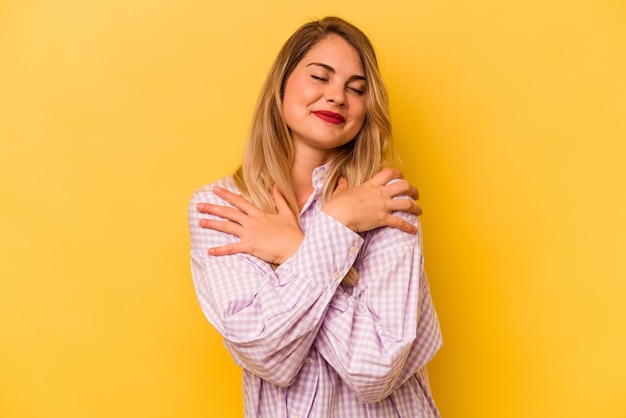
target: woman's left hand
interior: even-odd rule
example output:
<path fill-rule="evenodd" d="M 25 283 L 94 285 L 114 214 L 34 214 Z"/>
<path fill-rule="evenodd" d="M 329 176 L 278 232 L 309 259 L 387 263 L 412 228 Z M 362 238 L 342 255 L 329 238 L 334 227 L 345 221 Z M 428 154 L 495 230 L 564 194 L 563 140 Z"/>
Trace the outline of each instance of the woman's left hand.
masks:
<path fill-rule="evenodd" d="M 341 177 L 334 192 L 328 202 L 323 206 L 322 210 L 349 228 L 358 233 L 385 226 L 393 227 L 408 233 L 417 233 L 417 227 L 400 217 L 396 216 L 393 212 L 400 211 L 411 213 L 417 216 L 421 215 L 421 209 L 415 202 L 419 194 L 417 189 L 407 181 L 403 180 L 395 182 L 390 182 L 395 179 L 399 180 L 403 178 L 402 173 L 396 169 L 386 168 L 365 182 L 350 189 L 346 180 Z M 407 196 L 411 199 L 395 199 L 401 196 Z"/>
<path fill-rule="evenodd" d="M 222 246 L 210 248 L 207 254 L 215 256 L 243 253 L 250 254 L 270 263 L 280 265 L 297 251 L 304 237 L 296 217 L 290 209 L 278 187 L 274 186 L 272 194 L 278 213 L 274 214 L 268 214 L 257 208 L 241 196 L 219 187 L 214 188 L 213 192 L 228 203 L 232 204 L 235 208 L 207 203 L 198 203 L 197 208 L 200 212 L 217 216 L 226 220 L 201 219 L 199 223 L 201 227 L 227 233 L 239 237 L 240 241 Z"/>

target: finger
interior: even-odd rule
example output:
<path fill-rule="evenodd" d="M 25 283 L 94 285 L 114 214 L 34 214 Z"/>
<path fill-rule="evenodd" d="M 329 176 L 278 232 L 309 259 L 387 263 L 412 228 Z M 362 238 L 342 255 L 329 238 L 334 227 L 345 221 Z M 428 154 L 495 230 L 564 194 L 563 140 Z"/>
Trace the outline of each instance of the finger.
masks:
<path fill-rule="evenodd" d="M 274 185 L 272 189 L 272 194 L 273 200 L 279 215 L 288 214 L 293 214 L 284 196 L 278 187 L 278 186 Z"/>
<path fill-rule="evenodd" d="M 387 167 L 372 177 L 371 182 L 376 185 L 382 186 L 387 184 L 393 179 L 403 179 L 403 174 L 398 169 Z"/>
<path fill-rule="evenodd" d="M 226 245 L 217 247 L 213 247 L 208 249 L 208 254 L 212 256 L 219 256 L 228 255 L 245 252 L 244 249 L 240 243 L 233 243 Z"/>
<path fill-rule="evenodd" d="M 413 199 L 419 199 L 419 193 L 418 189 L 411 184 L 405 180 L 399 180 L 386 185 L 385 188 L 386 193 L 391 197 L 402 196 L 402 195 L 411 197 Z"/>
<path fill-rule="evenodd" d="M 228 221 L 220 221 L 208 219 L 201 219 L 198 224 L 203 228 L 210 229 L 236 236 L 240 238 L 243 231 L 242 226 L 236 223 Z"/>
<path fill-rule="evenodd" d="M 246 214 L 237 209 L 232 208 L 227 206 L 210 204 L 211 203 L 199 203 L 197 207 L 199 211 L 206 214 L 210 214 L 216 216 L 236 222 L 240 224 L 245 220 Z"/>
<path fill-rule="evenodd" d="M 197 210 L 202 213 L 206 213 L 205 210 L 206 205 L 208 205 L 209 204 L 205 202 L 201 202 L 196 204 L 196 210 Z"/>
<path fill-rule="evenodd" d="M 413 224 L 408 222 L 403 219 L 393 215 L 389 215 L 386 225 L 392 227 L 396 228 L 400 230 L 408 233 L 415 234 L 418 232 L 418 228 Z"/>
<path fill-rule="evenodd" d="M 337 185 L 333 193 L 333 194 L 338 193 L 340 193 L 348 189 L 348 183 L 346 179 L 342 177 L 338 179 Z"/>
<path fill-rule="evenodd" d="M 401 211 L 411 213 L 419 216 L 422 214 L 422 210 L 420 206 L 416 204 L 414 200 L 408 199 L 396 199 L 391 201 L 387 204 L 387 208 L 391 211 Z"/>
<path fill-rule="evenodd" d="M 244 213 L 249 214 L 253 213 L 254 211 L 258 211 L 258 209 L 244 198 L 241 195 L 233 193 L 226 189 L 219 187 L 214 187 L 213 192 L 218 196 L 234 206 L 238 209 Z"/>

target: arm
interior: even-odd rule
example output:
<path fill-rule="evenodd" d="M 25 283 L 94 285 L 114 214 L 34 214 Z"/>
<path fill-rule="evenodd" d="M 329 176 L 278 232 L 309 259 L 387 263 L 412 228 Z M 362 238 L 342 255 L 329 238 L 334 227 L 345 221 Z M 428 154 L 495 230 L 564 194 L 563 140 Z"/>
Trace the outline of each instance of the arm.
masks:
<path fill-rule="evenodd" d="M 416 236 L 391 228 L 380 228 L 369 233 L 356 266 L 360 279 L 350 294 L 339 288 L 333 298 L 315 343 L 316 348 L 362 401 L 369 403 L 381 401 L 395 390 L 429 361 L 441 345 L 439 326 L 431 304 L 426 278 L 424 274 L 420 231 Z M 416 217 L 406 213 L 396 213 L 410 223 L 418 225 Z"/>
<path fill-rule="evenodd" d="M 269 382 L 281 386 L 287 386 L 293 381 L 308 353 L 337 287 L 355 260 L 357 254 L 349 248 L 360 248 L 362 240 L 358 235 L 338 224 L 327 215 L 318 216 L 294 255 L 274 271 L 269 264 L 251 255 L 243 253 L 217 256 L 210 256 L 206 249 L 225 246 L 239 242 L 236 236 L 199 225 L 201 218 L 219 219 L 196 211 L 197 202 L 206 202 L 216 205 L 228 205 L 208 189 L 194 194 L 189 207 L 189 223 L 191 238 L 191 266 L 194 283 L 201 308 L 208 319 L 224 338 L 225 344 L 238 364 Z M 234 191 L 232 184 L 228 188 Z"/>

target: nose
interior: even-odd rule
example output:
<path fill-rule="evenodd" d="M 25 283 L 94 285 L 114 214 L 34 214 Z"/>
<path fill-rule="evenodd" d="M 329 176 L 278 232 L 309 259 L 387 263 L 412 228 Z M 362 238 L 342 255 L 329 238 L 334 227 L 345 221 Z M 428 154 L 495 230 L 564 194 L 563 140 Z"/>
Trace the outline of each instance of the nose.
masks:
<path fill-rule="evenodd" d="M 330 104 L 337 106 L 343 106 L 346 101 L 346 94 L 345 89 L 343 85 L 335 84 L 337 85 L 329 85 L 327 90 L 325 94 L 325 100 Z"/>

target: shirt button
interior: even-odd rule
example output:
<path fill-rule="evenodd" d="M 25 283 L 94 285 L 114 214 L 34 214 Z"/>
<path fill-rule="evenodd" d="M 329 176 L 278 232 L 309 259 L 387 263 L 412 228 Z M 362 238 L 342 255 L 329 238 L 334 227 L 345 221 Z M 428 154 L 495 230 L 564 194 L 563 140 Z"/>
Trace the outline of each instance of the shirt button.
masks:
<path fill-rule="evenodd" d="M 353 246 L 350 246 L 349 250 L 350 254 L 354 254 L 356 251 L 356 246 L 352 245 Z"/>
<path fill-rule="evenodd" d="M 340 273 L 336 271 L 333 274 L 334 279 L 339 279 L 340 277 Z"/>
<path fill-rule="evenodd" d="M 306 362 L 307 365 L 309 365 L 313 364 L 313 359 L 311 357 L 307 357 Z"/>

